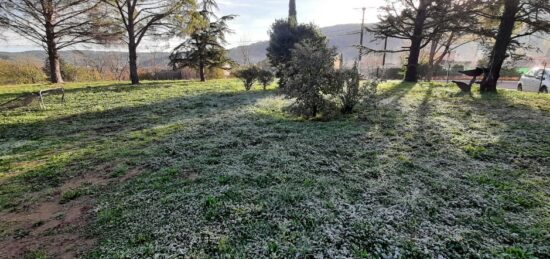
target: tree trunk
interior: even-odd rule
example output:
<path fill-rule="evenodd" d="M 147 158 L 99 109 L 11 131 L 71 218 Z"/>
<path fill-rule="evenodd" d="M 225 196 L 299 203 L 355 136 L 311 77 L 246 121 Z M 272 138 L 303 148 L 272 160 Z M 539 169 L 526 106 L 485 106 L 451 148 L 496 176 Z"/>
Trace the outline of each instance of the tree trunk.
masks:
<path fill-rule="evenodd" d="M 206 82 L 205 73 L 205 68 L 203 64 L 200 64 L 199 67 L 199 71 L 200 81 L 202 82 Z"/>
<path fill-rule="evenodd" d="M 434 75 L 435 57 L 438 47 L 439 43 L 439 40 L 435 39 L 432 42 L 430 49 L 428 64 L 428 69 L 426 77 L 426 80 L 429 82 L 433 81 L 432 80 Z"/>
<path fill-rule="evenodd" d="M 481 83 L 480 88 L 481 92 L 497 92 L 497 85 L 503 63 L 507 57 L 506 53 L 513 38 L 511 38 L 514 28 L 516 16 L 520 9 L 520 0 L 506 0 L 504 3 L 504 12 L 501 18 L 498 34 L 497 35 L 495 44 L 491 53 L 491 59 L 489 65 L 489 71 Z"/>
<path fill-rule="evenodd" d="M 61 69 L 59 56 L 56 47 L 52 47 L 48 46 L 48 59 L 50 67 L 50 72 L 49 70 L 50 76 L 50 81 L 55 84 L 58 83 L 64 83 L 61 72 Z"/>
<path fill-rule="evenodd" d="M 420 0 L 420 1 L 415 21 L 413 36 L 411 39 L 411 43 L 406 72 L 404 80 L 406 82 L 418 82 L 418 65 L 420 54 L 423 35 L 424 24 L 427 17 L 427 6 L 430 0 Z"/>
<path fill-rule="evenodd" d="M 130 77 L 132 85 L 139 85 L 140 83 L 138 74 L 137 59 L 137 47 L 135 43 L 130 42 L 129 47 L 129 61 Z"/>
<path fill-rule="evenodd" d="M 135 9 L 131 5 L 129 1 L 127 2 L 128 8 L 128 18 L 127 27 L 128 35 L 129 61 L 130 79 L 132 85 L 139 85 L 140 83 L 138 72 L 137 59 L 137 47 L 135 30 L 134 11 Z"/>
<path fill-rule="evenodd" d="M 62 77 L 60 63 L 59 55 L 57 47 L 57 44 L 55 40 L 55 34 L 54 27 L 52 23 L 53 19 L 51 15 L 47 16 L 47 20 L 45 25 L 46 33 L 46 42 L 48 54 L 48 60 L 50 67 L 50 82 L 55 84 L 64 82 Z"/>

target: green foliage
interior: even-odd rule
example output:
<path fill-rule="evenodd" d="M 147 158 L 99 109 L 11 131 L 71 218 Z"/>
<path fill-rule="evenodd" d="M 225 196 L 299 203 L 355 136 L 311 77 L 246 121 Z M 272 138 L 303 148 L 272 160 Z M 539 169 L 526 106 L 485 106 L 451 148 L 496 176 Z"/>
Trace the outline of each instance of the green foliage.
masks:
<path fill-rule="evenodd" d="M 354 108 L 361 99 L 360 86 L 360 82 L 361 76 L 357 69 L 357 65 L 350 69 L 343 69 L 335 71 L 334 79 L 334 83 L 338 86 L 339 90 L 338 95 L 342 103 L 342 112 L 346 114 L 352 113 Z"/>
<path fill-rule="evenodd" d="M 259 79 L 260 73 L 261 70 L 257 67 L 256 66 L 253 66 L 239 70 L 234 73 L 235 76 L 241 80 L 244 84 L 246 91 L 250 91 L 252 87 L 255 82 Z"/>
<path fill-rule="evenodd" d="M 234 64 L 232 60 L 228 58 L 228 52 L 223 45 L 226 43 L 226 34 L 231 31 L 227 23 L 235 18 L 235 15 L 230 15 L 224 16 L 214 21 L 211 21 L 212 17 L 215 17 L 214 13 L 207 3 L 212 1 L 206 1 L 202 10 L 194 12 L 190 15 L 196 18 L 192 26 L 187 26 L 182 30 L 182 34 L 187 35 L 186 40 L 175 48 L 170 56 L 170 64 L 174 69 L 178 69 L 188 67 L 198 70 L 202 81 L 206 81 L 205 74 L 205 69 L 209 69 L 212 71 L 217 68 L 226 68 L 226 66 Z"/>
<path fill-rule="evenodd" d="M 337 54 L 335 48 L 327 48 L 327 43 L 324 39 L 315 41 L 310 40 L 306 40 L 296 45 L 292 52 L 292 57 L 284 71 L 284 76 L 287 81 L 285 87 L 281 89 L 287 97 L 295 99 L 302 114 L 315 117 L 321 110 L 325 104 L 325 100 L 324 96 L 334 94 L 338 92 L 338 86 L 334 86 L 334 59 Z"/>
<path fill-rule="evenodd" d="M 29 61 L 16 61 L 0 60 L 0 85 L 13 84 L 31 84 L 44 82 L 48 79 L 39 65 Z"/>
<path fill-rule="evenodd" d="M 318 27 L 312 24 L 301 24 L 297 26 L 291 26 L 286 20 L 276 20 L 270 30 L 270 38 L 267 56 L 272 66 L 276 68 L 277 72 L 276 74 L 279 79 L 279 84 L 281 88 L 284 88 L 286 84 L 285 72 L 288 68 L 287 65 L 291 58 L 291 52 L 294 48 L 296 44 L 305 40 L 316 41 L 325 41 L 325 36 L 323 36 Z"/>
<path fill-rule="evenodd" d="M 258 74 L 258 80 L 262 85 L 264 90 L 266 90 L 268 85 L 272 84 L 273 83 L 275 79 L 275 75 L 270 71 L 266 69 L 259 69 Z"/>

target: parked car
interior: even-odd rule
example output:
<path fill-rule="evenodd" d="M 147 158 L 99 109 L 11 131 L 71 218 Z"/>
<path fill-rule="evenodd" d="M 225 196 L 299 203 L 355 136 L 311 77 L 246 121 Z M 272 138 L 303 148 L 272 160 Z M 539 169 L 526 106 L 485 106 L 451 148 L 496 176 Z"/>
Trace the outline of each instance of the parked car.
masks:
<path fill-rule="evenodd" d="M 521 76 L 520 80 L 518 83 L 517 90 L 520 91 L 527 90 L 536 91 L 542 93 L 548 93 L 548 89 L 550 86 L 550 68 L 545 69 L 539 68 L 534 68 L 527 73 Z"/>

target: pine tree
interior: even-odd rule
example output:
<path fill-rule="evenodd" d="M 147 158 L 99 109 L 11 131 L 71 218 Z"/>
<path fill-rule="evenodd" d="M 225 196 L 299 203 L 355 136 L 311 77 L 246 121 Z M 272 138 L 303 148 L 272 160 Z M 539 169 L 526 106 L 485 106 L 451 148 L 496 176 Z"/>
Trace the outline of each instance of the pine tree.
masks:
<path fill-rule="evenodd" d="M 237 16 L 233 15 L 224 16 L 214 21 L 210 21 L 215 17 L 214 10 L 218 7 L 211 1 L 204 1 L 202 10 L 191 15 L 196 18 L 191 27 L 184 29 L 185 33 L 189 33 L 188 37 L 185 41 L 175 48 L 170 56 L 170 65 L 176 68 L 190 67 L 198 70 L 201 82 L 206 81 L 205 69 L 222 68 L 229 64 L 235 63 L 228 58 L 228 51 L 223 47 L 226 42 L 226 34 L 231 32 L 227 22 L 232 20 Z"/>

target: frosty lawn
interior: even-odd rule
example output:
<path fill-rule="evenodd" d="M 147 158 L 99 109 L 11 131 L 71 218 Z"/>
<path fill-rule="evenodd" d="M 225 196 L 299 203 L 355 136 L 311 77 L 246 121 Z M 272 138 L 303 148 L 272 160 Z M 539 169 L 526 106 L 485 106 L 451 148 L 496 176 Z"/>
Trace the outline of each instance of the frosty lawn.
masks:
<path fill-rule="evenodd" d="M 67 85 L 67 104 L 60 103 L 55 97 L 47 99 L 48 110 L 40 110 L 38 105 L 0 113 L 0 208 L 3 213 L 31 212 L 45 201 L 71 205 L 85 200 L 92 204 L 84 228 L 67 228 L 36 234 L 35 225 L 22 225 L 2 219 L 0 223 L 0 244 L 17 238 L 41 240 L 59 232 L 76 233 L 96 242 L 83 252 L 87 257 L 151 257 L 155 255 L 198 257 L 384 257 L 388 256 L 417 257 L 550 257 L 550 96 L 507 91 L 481 96 L 460 95 L 458 88 L 434 84 L 408 84 L 386 83 L 380 87 L 376 104 L 361 107 L 355 115 L 306 120 L 284 112 L 290 101 L 278 96 L 275 90 L 246 92 L 239 81 L 228 80 L 205 83 L 187 82 L 147 82 L 137 88 L 109 83 Z M 46 86 L 0 87 L 0 103 L 23 92 L 39 89 Z M 36 245 L 27 254 L 36 255 L 52 253 L 48 245 Z M 69 182 L 88 177 L 90 181 L 63 189 Z"/>

